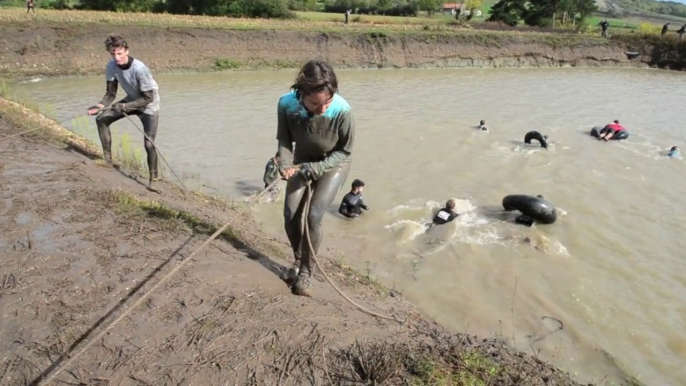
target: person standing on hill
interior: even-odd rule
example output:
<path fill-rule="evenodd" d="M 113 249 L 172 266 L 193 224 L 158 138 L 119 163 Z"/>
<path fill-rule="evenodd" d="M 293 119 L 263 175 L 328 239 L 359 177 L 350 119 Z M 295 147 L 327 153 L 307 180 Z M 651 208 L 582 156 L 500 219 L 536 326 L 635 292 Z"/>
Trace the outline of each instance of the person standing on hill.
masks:
<path fill-rule="evenodd" d="M 148 190 L 160 192 L 152 186 L 154 181 L 158 180 L 157 153 L 153 142 L 156 136 L 159 118 L 160 99 L 158 91 L 158 86 L 147 66 L 142 62 L 129 55 L 129 48 L 127 42 L 120 36 L 109 35 L 105 41 L 105 47 L 112 57 L 105 68 L 106 92 L 102 100 L 96 105 L 88 108 L 88 115 L 94 115 L 100 113 L 96 120 L 105 160 L 109 166 L 113 166 L 111 151 L 111 140 L 110 125 L 128 115 L 137 115 L 142 123 L 145 135 L 144 142 L 149 172 L 149 181 Z M 115 101 L 119 84 L 121 84 L 127 95 L 124 99 L 112 105 L 109 109 L 101 111 Z"/>
<path fill-rule="evenodd" d="M 348 177 L 355 134 L 355 124 L 350 105 L 338 92 L 338 80 L 333 68 L 326 62 L 312 59 L 301 69 L 291 90 L 279 99 L 277 110 L 278 115 L 277 136 L 280 159 L 279 172 L 287 181 L 284 210 L 285 229 L 293 251 L 295 260 L 288 272 L 288 281 L 292 283 L 293 294 L 307 296 L 313 266 L 311 252 L 317 253 L 322 240 L 322 218 Z M 307 229 L 302 222 L 304 210 L 307 214 Z M 312 197 L 308 203 L 308 194 Z"/>
<path fill-rule="evenodd" d="M 676 31 L 679 36 L 679 39 L 682 40 L 683 38 L 683 36 L 686 32 L 686 24 L 684 24 L 680 29 Z"/>
<path fill-rule="evenodd" d="M 661 35 L 662 36 L 663 36 L 668 32 L 670 23 L 669 22 L 665 24 L 664 24 L 662 28 Z"/>
<path fill-rule="evenodd" d="M 32 0 L 27 0 L 27 15 L 32 10 L 35 15 L 34 2 L 33 0 Z"/>
<path fill-rule="evenodd" d="M 599 25 L 601 26 L 601 37 L 607 37 L 607 32 L 609 25 L 609 21 L 608 23 L 607 19 L 605 19 L 598 24 Z"/>

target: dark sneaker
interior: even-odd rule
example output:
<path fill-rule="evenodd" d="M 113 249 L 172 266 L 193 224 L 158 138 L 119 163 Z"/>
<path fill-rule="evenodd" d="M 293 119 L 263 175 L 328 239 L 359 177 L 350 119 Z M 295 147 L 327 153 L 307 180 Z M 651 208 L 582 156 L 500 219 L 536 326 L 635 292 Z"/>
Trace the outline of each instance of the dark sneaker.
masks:
<path fill-rule="evenodd" d="M 286 281 L 289 283 L 294 283 L 297 281 L 300 270 L 300 262 L 296 262 L 288 269 L 287 274 Z"/>
<path fill-rule="evenodd" d="M 310 296 L 308 292 L 311 283 L 309 274 L 305 272 L 301 272 L 298 276 L 297 282 L 295 284 L 292 289 L 293 294 L 301 296 Z"/>

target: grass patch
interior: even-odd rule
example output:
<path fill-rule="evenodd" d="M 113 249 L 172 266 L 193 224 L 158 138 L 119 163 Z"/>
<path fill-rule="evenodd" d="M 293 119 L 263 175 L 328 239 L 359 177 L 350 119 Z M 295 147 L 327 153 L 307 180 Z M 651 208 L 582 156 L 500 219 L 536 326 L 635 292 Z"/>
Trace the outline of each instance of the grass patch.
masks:
<path fill-rule="evenodd" d="M 484 386 L 491 385 L 500 372 L 499 366 L 476 351 L 470 351 L 462 354 L 458 361 L 459 366 L 444 363 L 425 357 L 419 359 L 410 363 L 409 371 L 412 376 L 410 383 L 415 386 L 461 385 L 468 386 Z"/>
<path fill-rule="evenodd" d="M 224 58 L 220 58 L 215 61 L 215 66 L 216 68 L 221 70 L 228 69 L 236 69 L 240 67 L 240 65 L 238 61 L 231 59 Z"/>

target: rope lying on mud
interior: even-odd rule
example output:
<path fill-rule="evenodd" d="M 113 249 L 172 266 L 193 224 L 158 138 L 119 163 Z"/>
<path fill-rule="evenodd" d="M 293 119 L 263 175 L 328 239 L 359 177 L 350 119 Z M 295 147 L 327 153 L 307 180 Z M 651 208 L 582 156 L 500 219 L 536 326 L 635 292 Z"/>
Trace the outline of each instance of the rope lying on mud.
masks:
<path fill-rule="evenodd" d="M 156 291 L 159 287 L 167 281 L 190 261 L 200 251 L 227 229 L 242 213 L 238 213 L 230 219 L 220 228 L 216 231 L 199 247 L 168 273 L 147 292 L 142 296 L 130 307 L 123 312 L 96 336 L 89 341 L 78 353 L 73 356 L 62 366 L 58 369 L 48 378 L 39 385 L 46 385 L 58 375 L 58 374 L 69 366 L 95 343 L 100 341 L 112 328 L 131 313 L 135 309 L 146 301 L 152 293 Z M 265 188 L 265 189 L 250 197 L 251 201 L 250 206 L 255 203 L 281 180 L 277 179 Z"/>
<path fill-rule="evenodd" d="M 319 263 L 311 241 L 308 222 L 309 212 L 312 196 L 312 190 L 311 183 L 308 179 L 306 186 L 307 192 L 307 199 L 302 215 L 302 226 L 304 229 L 304 233 L 306 236 L 310 252 L 310 256 L 314 261 L 316 265 L 331 286 L 345 299 L 351 304 L 361 311 L 369 315 L 388 320 L 392 320 L 404 325 L 407 319 L 401 320 L 394 316 L 388 316 L 374 312 L 358 304 L 352 300 L 333 282 Z"/>
<path fill-rule="evenodd" d="M 153 146 L 171 172 L 181 184 L 185 191 L 189 191 L 186 186 L 182 179 L 178 176 L 174 170 L 167 161 L 159 148 L 151 138 L 131 119 L 129 115 L 124 112 L 121 112 L 136 128 Z M 107 109 L 100 109 L 101 112 Z M 110 109 L 112 108 L 107 108 Z"/>

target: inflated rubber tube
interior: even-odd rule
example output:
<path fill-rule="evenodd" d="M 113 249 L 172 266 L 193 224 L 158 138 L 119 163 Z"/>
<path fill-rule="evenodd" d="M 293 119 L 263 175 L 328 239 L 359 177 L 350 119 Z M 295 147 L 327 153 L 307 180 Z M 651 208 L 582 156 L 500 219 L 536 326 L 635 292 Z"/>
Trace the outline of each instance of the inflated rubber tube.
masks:
<path fill-rule="evenodd" d="M 547 150 L 548 145 L 546 137 L 544 136 L 540 133 L 536 131 L 529 131 L 525 136 L 525 140 L 524 140 L 526 144 L 530 144 L 532 140 L 536 140 L 540 143 L 541 147 L 546 148 Z"/>
<path fill-rule="evenodd" d="M 523 215 L 517 218 L 517 223 L 531 226 L 535 222 L 545 224 L 553 224 L 557 218 L 557 213 L 555 207 L 541 196 L 519 195 L 509 195 L 503 198 L 502 203 L 505 211 L 519 210 Z"/>
<path fill-rule="evenodd" d="M 602 134 L 606 132 L 611 129 L 604 127 L 606 126 L 596 126 L 591 129 L 590 135 L 593 137 L 597 138 Z M 629 134 L 627 130 L 625 129 L 614 135 L 613 136 L 610 140 L 623 140 L 628 138 Z"/>

